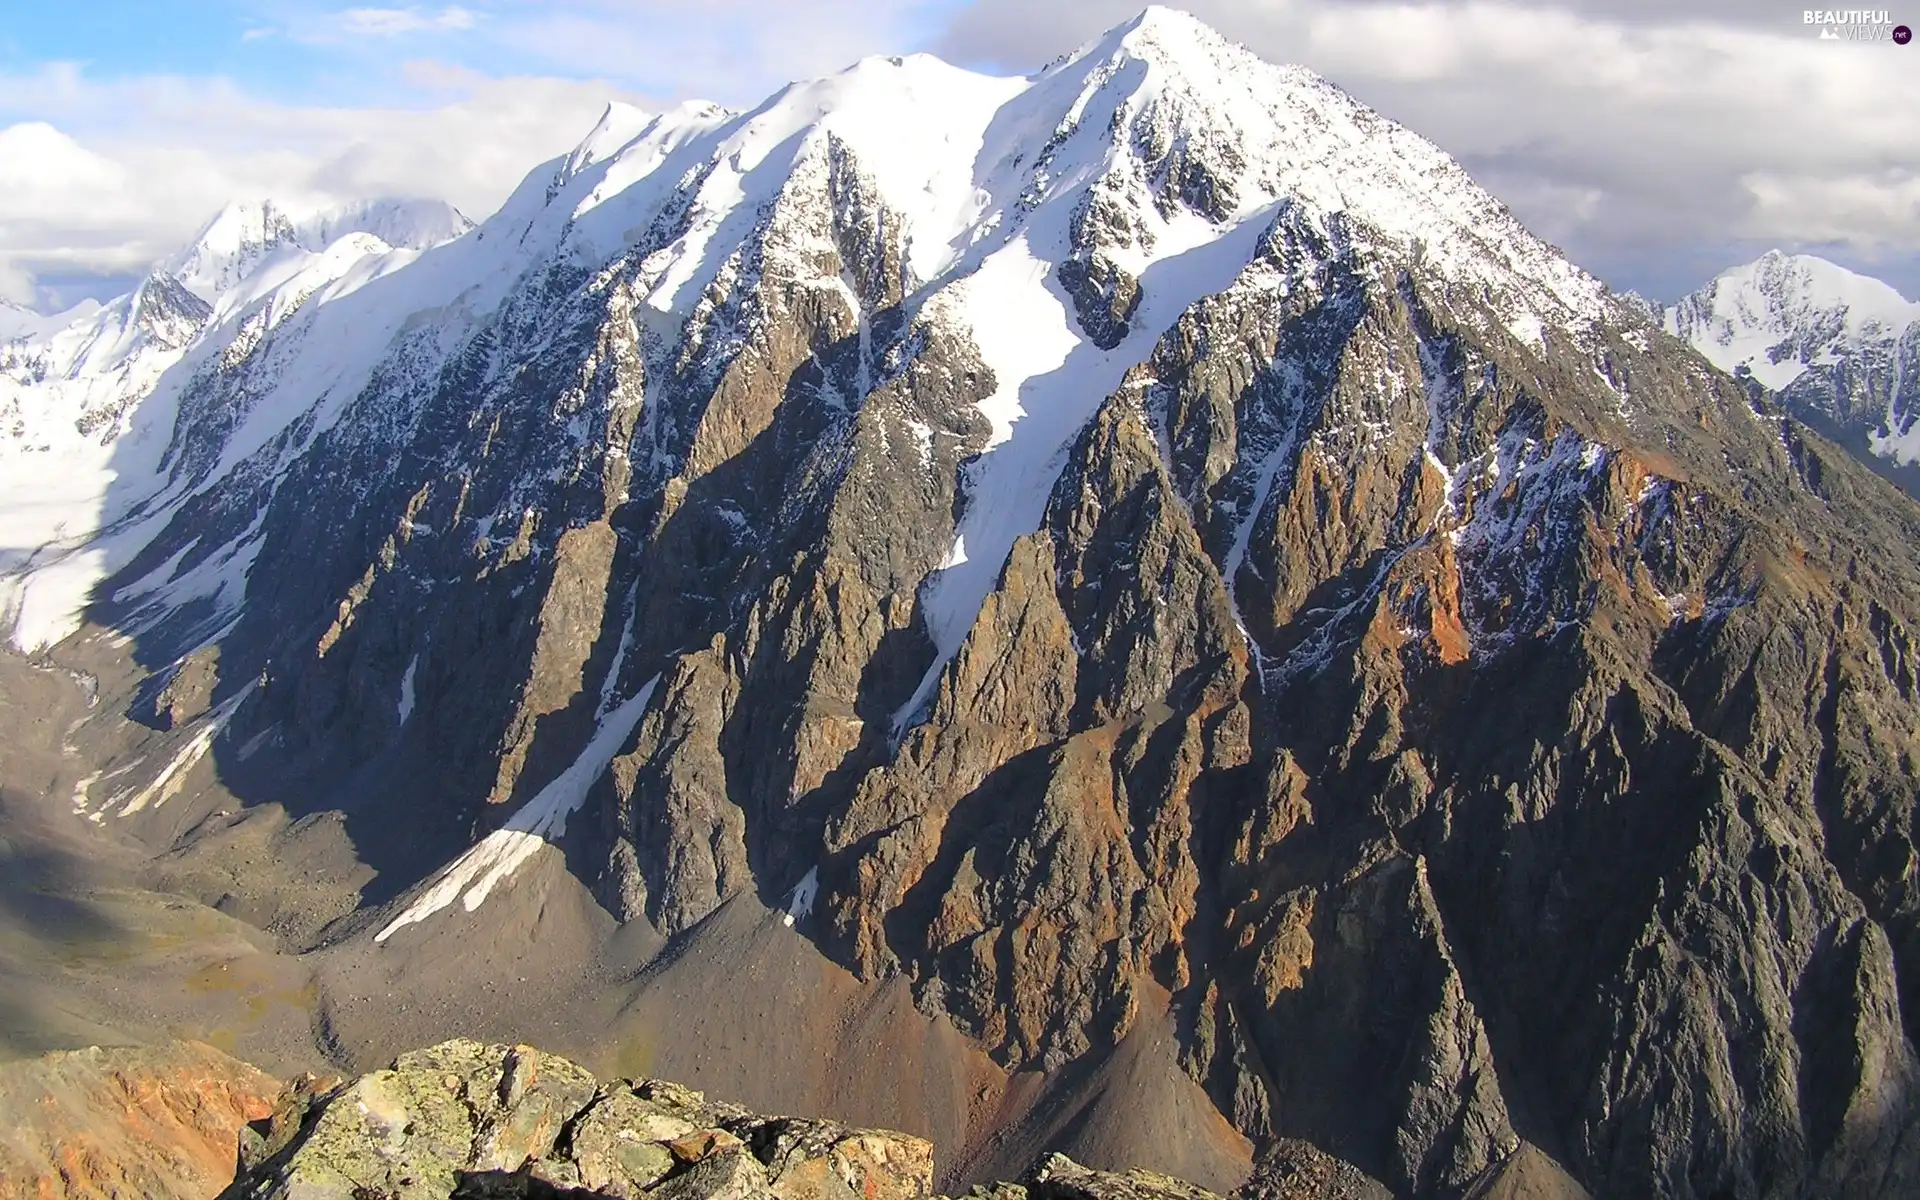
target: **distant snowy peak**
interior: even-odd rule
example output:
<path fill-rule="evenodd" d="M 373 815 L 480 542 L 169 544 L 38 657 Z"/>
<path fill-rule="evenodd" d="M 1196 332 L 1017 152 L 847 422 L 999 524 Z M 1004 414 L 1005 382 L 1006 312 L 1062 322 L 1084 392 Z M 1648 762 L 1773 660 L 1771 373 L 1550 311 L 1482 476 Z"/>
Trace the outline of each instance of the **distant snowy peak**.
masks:
<path fill-rule="evenodd" d="M 1869 342 L 1895 339 L 1920 318 L 1920 304 L 1908 300 L 1888 284 L 1811 255 L 1789 255 L 1774 249 L 1753 262 L 1727 270 L 1665 312 L 1666 327 L 1724 370 L 1746 367 L 1758 381 L 1777 390 L 1786 387 L 1810 366 Z"/>
<path fill-rule="evenodd" d="M 1725 371 L 1744 371 L 1801 410 L 1828 419 L 1875 456 L 1898 463 L 1920 463 L 1920 307 L 1887 284 L 1814 256 L 1785 254 L 1775 250 L 1750 263 L 1730 269 L 1665 312 L 1665 326 Z"/>
<path fill-rule="evenodd" d="M 46 315 L 0 298 L 0 343 L 24 339 L 40 339 L 73 323 L 87 319 L 101 310 L 101 303 L 91 299 L 85 300 L 59 313 Z"/>
<path fill-rule="evenodd" d="M 409 199 L 377 199 L 330 206 L 300 206 L 270 199 L 231 204 L 206 225 L 187 248 L 162 265 L 161 270 L 210 303 L 242 282 L 264 262 L 291 248 L 319 254 L 341 238 L 354 233 L 365 233 L 394 249 L 426 249 L 460 236 L 474 225 L 453 207 L 441 201 Z"/>

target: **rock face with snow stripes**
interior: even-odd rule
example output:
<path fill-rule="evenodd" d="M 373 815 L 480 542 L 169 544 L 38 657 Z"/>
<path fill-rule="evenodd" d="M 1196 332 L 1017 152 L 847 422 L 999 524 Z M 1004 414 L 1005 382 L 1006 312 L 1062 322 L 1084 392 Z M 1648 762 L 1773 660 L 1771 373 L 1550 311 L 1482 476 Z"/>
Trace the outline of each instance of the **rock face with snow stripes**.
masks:
<path fill-rule="evenodd" d="M 250 900 L 295 945 L 423 946 L 453 909 L 512 904 L 502 885 L 551 842 L 617 922 L 681 938 L 743 895 L 783 909 L 828 958 L 877 987 L 892 979 L 1002 1065 L 1068 1077 L 1168 1019 L 1182 1069 L 1256 1148 L 1303 1138 L 1410 1196 L 1460 1196 L 1511 1165 L 1551 1155 L 1598 1195 L 1884 1194 L 1919 1185 L 1920 911 L 1912 825 L 1920 576 L 1913 504 L 1534 239 L 1441 153 L 1300 69 L 1268 67 L 1186 17 L 1156 10 L 1028 79 L 987 79 L 923 58 L 869 61 L 740 115 L 698 105 L 651 117 L 618 109 L 479 228 L 437 248 L 285 249 L 288 274 L 217 296 L 162 381 L 131 410 L 98 530 L 8 561 L 17 609 L 39 614 L 94 570 L 92 622 L 134 636 L 149 742 L 88 745 L 157 800 L 105 804 L 149 831 L 190 829 L 206 753 L 230 794 L 342 817 L 367 873 L 340 879 L 341 906 Z M 218 839 L 185 834 L 175 857 L 211 863 Z"/>

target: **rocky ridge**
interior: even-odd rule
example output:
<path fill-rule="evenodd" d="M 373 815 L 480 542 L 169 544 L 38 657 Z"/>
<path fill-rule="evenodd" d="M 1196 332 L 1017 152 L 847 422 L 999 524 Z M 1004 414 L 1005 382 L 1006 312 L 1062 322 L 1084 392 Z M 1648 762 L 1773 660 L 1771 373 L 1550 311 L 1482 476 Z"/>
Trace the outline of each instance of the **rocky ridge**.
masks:
<path fill-rule="evenodd" d="M 459 1040 L 400 1056 L 390 1067 L 349 1082 L 303 1078 L 284 1091 L 270 1116 L 256 1121 L 242 1136 L 240 1174 L 222 1196 L 227 1200 L 440 1200 L 452 1197 L 582 1197 L 752 1200 L 933 1200 L 935 1147 L 918 1137 L 807 1118 L 760 1115 L 670 1082 L 648 1079 L 600 1083 L 576 1065 L 526 1046 L 490 1046 Z M 1095 1171 L 1055 1153 L 1042 1159 L 1017 1183 L 977 1184 L 968 1195 L 984 1200 L 1222 1200 L 1212 1191 L 1149 1170 Z M 1384 1200 L 1390 1193 L 1352 1167 L 1299 1144 L 1280 1148 L 1235 1196 L 1242 1200 Z"/>

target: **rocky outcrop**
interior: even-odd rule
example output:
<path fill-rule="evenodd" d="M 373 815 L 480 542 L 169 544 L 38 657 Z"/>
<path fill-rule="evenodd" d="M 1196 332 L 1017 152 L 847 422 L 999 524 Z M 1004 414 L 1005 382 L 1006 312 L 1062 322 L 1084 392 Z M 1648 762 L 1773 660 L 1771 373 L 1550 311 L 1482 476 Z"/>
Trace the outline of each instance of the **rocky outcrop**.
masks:
<path fill-rule="evenodd" d="M 270 1114 L 281 1085 L 258 1070 L 199 1042 L 153 1047 L 90 1048 L 0 1065 L 0 1199 L 14 1200 L 89 1200 L 137 1196 L 160 1200 L 208 1200 L 235 1175 L 237 1146 L 249 1124 Z"/>
<path fill-rule="evenodd" d="M 328 1090 L 296 1085 L 284 1098 L 225 1196 L 294 1200 L 508 1196 L 595 1195 L 630 1200 L 643 1195 L 692 1200 L 756 1196 L 795 1200 L 866 1195 L 876 1200 L 924 1200 L 932 1193 L 933 1147 L 918 1138 L 798 1118 L 761 1116 L 658 1079 L 601 1084 L 569 1061 L 525 1046 L 508 1047 L 458 1040 L 400 1056 L 391 1067 Z"/>
<path fill-rule="evenodd" d="M 330 1088 L 304 1079 L 285 1092 L 272 1116 L 248 1131 L 241 1170 L 223 1200 L 429 1200 L 452 1197 L 598 1197 L 627 1200 L 939 1200 L 934 1195 L 934 1146 L 919 1138 L 809 1118 L 759 1115 L 667 1081 L 623 1080 L 603 1085 L 571 1062 L 524 1046 L 489 1046 L 459 1039 L 399 1057 L 391 1067 Z M 977 1184 L 969 1195 L 980 1200 L 1222 1200 L 1213 1192 L 1152 1171 L 1097 1172 L 1054 1153 L 1043 1158 L 1019 1183 Z M 1387 1193 L 1354 1168 L 1305 1145 L 1288 1145 L 1265 1161 L 1235 1200 L 1373 1200 Z"/>

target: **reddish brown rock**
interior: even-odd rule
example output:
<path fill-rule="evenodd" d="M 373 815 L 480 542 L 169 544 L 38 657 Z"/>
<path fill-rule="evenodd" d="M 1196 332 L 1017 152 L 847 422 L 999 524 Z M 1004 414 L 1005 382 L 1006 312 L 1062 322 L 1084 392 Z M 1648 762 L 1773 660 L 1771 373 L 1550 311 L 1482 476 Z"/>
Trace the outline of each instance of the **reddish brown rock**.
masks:
<path fill-rule="evenodd" d="M 201 1043 L 185 1042 L 156 1047 L 88 1048 L 0 1065 L 0 1198 L 7 1200 L 87 1200 L 138 1196 L 166 1200 L 209 1200 L 233 1178 L 242 1128 L 272 1114 L 281 1085 L 261 1072 Z"/>

